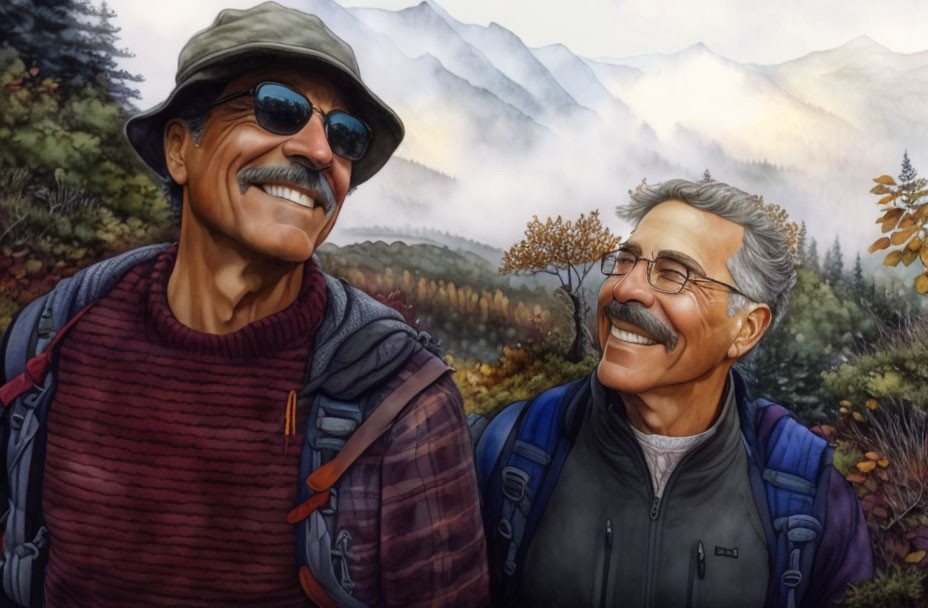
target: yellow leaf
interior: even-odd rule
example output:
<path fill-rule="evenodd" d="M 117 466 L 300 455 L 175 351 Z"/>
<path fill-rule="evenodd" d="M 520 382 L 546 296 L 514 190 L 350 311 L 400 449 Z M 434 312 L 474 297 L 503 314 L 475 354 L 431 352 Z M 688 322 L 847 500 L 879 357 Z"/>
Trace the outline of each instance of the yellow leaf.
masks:
<path fill-rule="evenodd" d="M 919 252 L 920 259 L 923 265 L 928 269 L 928 246 L 923 245 Z"/>
<path fill-rule="evenodd" d="M 883 264 L 889 266 L 897 266 L 903 255 L 902 251 L 897 250 L 889 253 L 885 258 Z"/>
<path fill-rule="evenodd" d="M 874 183 L 885 185 L 896 185 L 895 180 L 891 176 L 887 175 L 883 175 L 873 179 Z"/>
<path fill-rule="evenodd" d="M 912 251 L 917 252 L 922 248 L 923 240 L 917 236 L 908 242 L 907 248 Z"/>
<path fill-rule="evenodd" d="M 911 236 L 918 231 L 918 226 L 912 226 L 912 227 L 900 230 L 898 230 L 892 234 L 891 239 L 891 243 L 894 245 L 900 245 L 908 241 Z"/>
<path fill-rule="evenodd" d="M 920 563 L 924 558 L 926 554 L 926 550 L 922 550 L 914 552 L 907 554 L 904 559 L 905 563 L 909 563 L 913 564 Z"/>
<path fill-rule="evenodd" d="M 876 410 L 878 407 L 878 401 L 875 399 L 869 399 L 866 403 L 866 407 L 871 410 Z"/>
<path fill-rule="evenodd" d="M 914 225 L 915 221 L 914 216 L 910 213 L 906 213 L 902 218 L 897 227 L 899 230 L 903 229 L 908 228 Z"/>
<path fill-rule="evenodd" d="M 866 473 L 872 470 L 876 467 L 876 463 L 872 461 L 864 461 L 856 464 L 856 468 L 861 472 Z"/>
<path fill-rule="evenodd" d="M 865 458 L 866 458 L 871 461 L 877 461 L 879 458 L 879 454 L 874 451 L 870 451 L 864 454 Z"/>
<path fill-rule="evenodd" d="M 923 295 L 928 294 L 928 271 L 916 277 L 914 284 L 915 289 L 919 294 Z"/>
<path fill-rule="evenodd" d="M 883 184 L 879 184 L 873 187 L 870 191 L 873 194 L 886 194 L 890 192 Z"/>
<path fill-rule="evenodd" d="M 906 249 L 903 254 L 902 263 L 906 266 L 908 266 L 918 257 L 917 252 L 910 250 Z"/>
<path fill-rule="evenodd" d="M 887 459 L 880 459 L 877 461 L 877 465 L 882 468 L 886 468 L 889 464 L 889 460 Z"/>
<path fill-rule="evenodd" d="M 877 204 L 883 205 L 881 204 L 886 204 L 896 199 L 898 195 L 896 194 L 888 194 L 880 199 L 879 200 Z M 876 186 L 879 187 L 881 186 Z"/>
<path fill-rule="evenodd" d="M 864 422 L 866 419 L 862 413 L 854 411 L 852 414 L 853 419 L 858 422 Z"/>
<path fill-rule="evenodd" d="M 890 237 L 882 237 L 873 243 L 869 248 L 869 252 L 872 253 L 879 250 L 886 249 L 890 244 Z M 928 267 L 928 264 L 925 265 Z"/>
<path fill-rule="evenodd" d="M 840 406 L 849 407 L 853 404 L 848 400 L 841 400 L 839 403 Z"/>
<path fill-rule="evenodd" d="M 847 407 L 840 407 L 839 409 L 839 413 L 843 415 L 845 415 L 849 413 L 849 411 Z"/>
<path fill-rule="evenodd" d="M 845 479 L 852 483 L 864 483 L 868 479 L 858 471 L 852 470 L 846 474 Z"/>

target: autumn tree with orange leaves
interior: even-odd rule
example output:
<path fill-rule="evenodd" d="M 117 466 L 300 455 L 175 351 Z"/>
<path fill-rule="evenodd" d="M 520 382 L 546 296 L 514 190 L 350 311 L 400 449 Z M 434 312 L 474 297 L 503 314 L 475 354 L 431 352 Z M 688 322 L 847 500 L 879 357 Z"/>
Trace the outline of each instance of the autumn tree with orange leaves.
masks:
<path fill-rule="evenodd" d="M 583 358 L 590 341 L 589 333 L 584 330 L 583 317 L 584 304 L 581 287 L 588 274 L 598 263 L 603 253 L 616 249 L 621 239 L 602 224 L 598 211 L 593 211 L 587 216 L 583 214 L 574 221 L 564 221 L 560 215 L 556 219 L 548 218 L 544 223 L 536 216 L 526 225 L 525 238 L 505 252 L 499 271 L 503 273 L 550 274 L 559 278 L 561 284 L 559 288 L 571 302 L 575 335 L 566 359 L 576 362 Z"/>
<path fill-rule="evenodd" d="M 877 240 L 869 248 L 870 254 L 894 246 L 899 248 L 888 253 L 884 259 L 884 265 L 896 266 L 901 262 L 907 267 L 918 258 L 925 270 L 915 278 L 914 287 L 919 294 L 928 294 L 928 188 L 928 180 L 917 177 L 917 173 L 905 152 L 898 184 L 893 177 L 886 175 L 875 178 L 876 185 L 871 189 L 871 193 L 882 197 L 876 203 L 887 208 L 875 222 L 881 225 L 882 233 L 893 233 Z"/>

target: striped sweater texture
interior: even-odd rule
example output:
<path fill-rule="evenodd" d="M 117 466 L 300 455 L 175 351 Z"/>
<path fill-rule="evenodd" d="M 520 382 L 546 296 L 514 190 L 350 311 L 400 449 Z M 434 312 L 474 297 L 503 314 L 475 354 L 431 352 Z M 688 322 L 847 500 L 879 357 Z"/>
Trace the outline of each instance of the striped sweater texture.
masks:
<path fill-rule="evenodd" d="M 168 308 L 165 290 L 177 251 L 172 247 L 155 260 L 132 269 L 72 330 L 60 348 L 58 390 L 50 413 L 42 506 L 50 534 L 50 553 L 45 585 L 47 606 L 311 606 L 298 585 L 293 530 L 284 517 L 297 502 L 298 466 L 308 407 L 297 408 L 296 436 L 285 437 L 288 393 L 302 385 L 312 346 L 326 303 L 321 271 L 309 263 L 298 300 L 286 309 L 226 336 L 201 334 L 179 324 Z M 447 375 L 412 400 L 391 428 L 361 456 L 340 481 L 336 530 L 350 535 L 349 572 L 356 585 L 355 597 L 371 606 L 480 606 L 489 603 L 486 556 L 471 443 L 457 389 Z M 384 396 L 416 370 L 431 356 L 421 351 L 380 391 Z"/>
<path fill-rule="evenodd" d="M 309 264 L 298 300 L 286 309 L 226 336 L 202 334 L 179 324 L 168 309 L 165 289 L 177 250 L 172 248 L 151 263 L 134 268 L 72 329 L 60 348 L 58 389 L 49 416 L 42 509 L 50 532 L 50 555 L 46 575 L 47 606 L 309 606 L 296 581 L 293 528 L 284 517 L 295 501 L 299 457 L 305 418 L 299 420 L 286 452 L 284 431 L 288 392 L 301 386 L 314 333 L 322 319 L 326 296 L 320 270 Z"/>

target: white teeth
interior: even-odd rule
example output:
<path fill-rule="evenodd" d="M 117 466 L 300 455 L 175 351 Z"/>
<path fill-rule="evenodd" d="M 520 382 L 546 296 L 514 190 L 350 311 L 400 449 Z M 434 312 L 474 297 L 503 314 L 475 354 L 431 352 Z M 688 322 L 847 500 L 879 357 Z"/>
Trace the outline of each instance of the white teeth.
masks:
<path fill-rule="evenodd" d="M 285 186 L 274 184 L 263 184 L 262 189 L 269 194 L 276 197 L 285 199 L 305 207 L 314 208 L 314 203 L 313 199 L 303 193 Z"/>
<path fill-rule="evenodd" d="M 611 326 L 611 335 L 620 340 L 637 344 L 646 345 L 652 345 L 658 342 L 649 339 L 637 334 L 617 328 L 616 326 Z"/>

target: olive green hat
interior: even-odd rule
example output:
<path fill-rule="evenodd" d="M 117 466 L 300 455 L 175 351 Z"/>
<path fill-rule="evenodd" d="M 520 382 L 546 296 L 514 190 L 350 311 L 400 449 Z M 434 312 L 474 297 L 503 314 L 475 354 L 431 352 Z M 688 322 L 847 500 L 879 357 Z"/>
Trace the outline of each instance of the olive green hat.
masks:
<path fill-rule="evenodd" d="M 365 157 L 353 163 L 351 185 L 356 186 L 370 178 L 386 163 L 404 137 L 404 127 L 396 113 L 363 84 L 352 48 L 337 36 L 317 17 L 269 1 L 246 10 L 223 9 L 212 24 L 192 37 L 180 52 L 175 88 L 163 103 L 129 119 L 126 125 L 127 138 L 146 164 L 165 180 L 169 178 L 164 156 L 163 133 L 166 122 L 175 116 L 188 100 L 206 85 L 222 84 L 250 70 L 264 66 L 271 68 L 282 62 L 299 68 L 303 66 L 330 79 L 355 114 L 370 126 L 372 138 Z"/>

